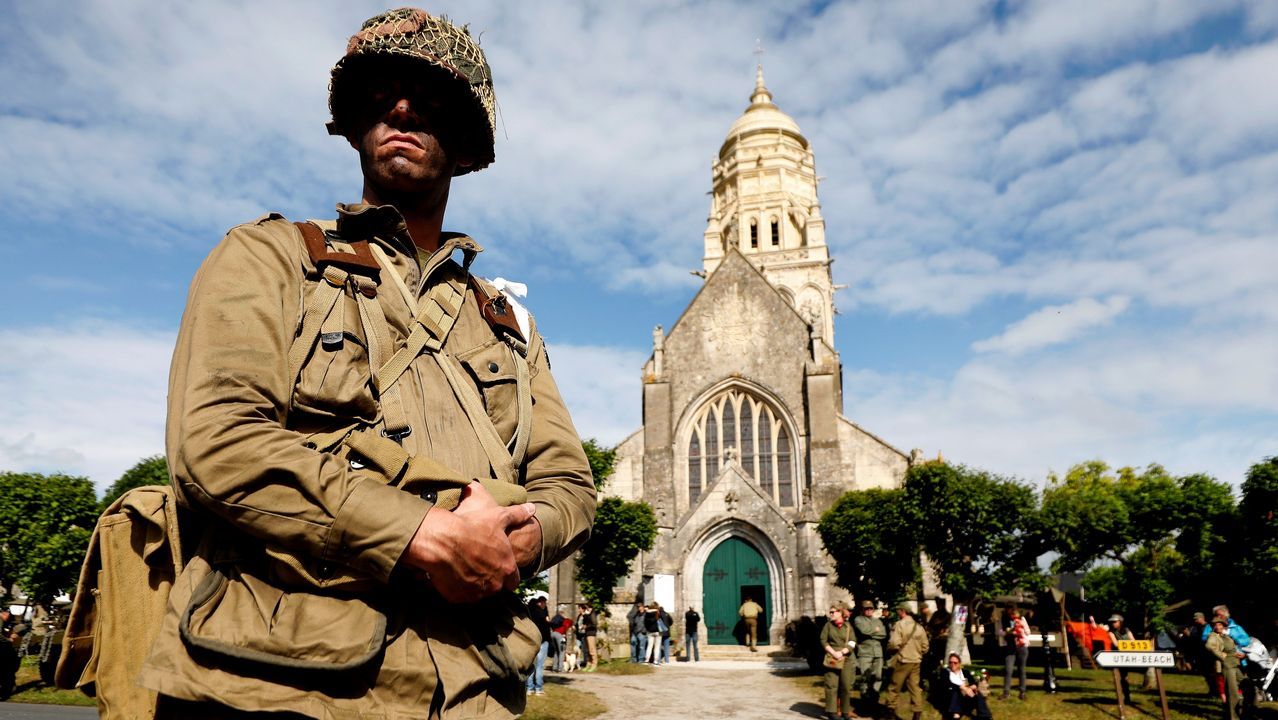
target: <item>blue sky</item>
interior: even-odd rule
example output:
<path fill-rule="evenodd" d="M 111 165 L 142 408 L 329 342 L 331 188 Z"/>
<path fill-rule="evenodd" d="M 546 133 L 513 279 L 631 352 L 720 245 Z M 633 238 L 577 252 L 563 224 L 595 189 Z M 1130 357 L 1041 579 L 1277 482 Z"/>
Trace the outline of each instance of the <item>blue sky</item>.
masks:
<path fill-rule="evenodd" d="M 439 3 L 426 9 L 472 24 L 494 68 L 501 123 L 494 166 L 455 183 L 447 223 L 485 244 L 478 271 L 525 281 L 580 432 L 615 443 L 640 425 L 639 370 L 650 349 L 652 325 L 671 326 L 697 289 L 712 158 L 752 91 L 756 39 L 763 41 L 766 79 L 779 105 L 796 119 L 814 148 L 839 295 L 835 337 L 845 365 L 845 415 L 890 442 L 1036 482 L 1085 459 L 1207 473 L 1236 484 L 1249 464 L 1278 451 L 1278 14 L 1275 3 L 1081 0 L 1077 2 L 835 2 Z M 227 228 L 273 210 L 295 218 L 331 216 L 333 202 L 356 199 L 360 183 L 355 154 L 325 132 L 327 72 L 360 22 L 385 6 L 351 2 L 149 3 L 87 0 L 75 3 L 4 2 L 11 30 L 0 51 L 0 246 L 8 267 L 7 310 L 0 318 L 0 469 L 85 473 L 104 486 L 140 457 L 161 451 L 167 364 L 190 276 Z"/>

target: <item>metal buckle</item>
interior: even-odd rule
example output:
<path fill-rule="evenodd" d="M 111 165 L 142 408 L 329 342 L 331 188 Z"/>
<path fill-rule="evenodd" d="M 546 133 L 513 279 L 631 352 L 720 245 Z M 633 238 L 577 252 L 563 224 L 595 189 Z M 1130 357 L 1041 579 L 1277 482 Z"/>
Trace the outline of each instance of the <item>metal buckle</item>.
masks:
<path fill-rule="evenodd" d="M 382 436 L 393 440 L 397 443 L 402 444 L 403 439 L 411 435 L 412 431 L 411 427 L 406 427 L 402 430 L 397 432 L 390 432 L 384 427 L 380 432 Z"/>

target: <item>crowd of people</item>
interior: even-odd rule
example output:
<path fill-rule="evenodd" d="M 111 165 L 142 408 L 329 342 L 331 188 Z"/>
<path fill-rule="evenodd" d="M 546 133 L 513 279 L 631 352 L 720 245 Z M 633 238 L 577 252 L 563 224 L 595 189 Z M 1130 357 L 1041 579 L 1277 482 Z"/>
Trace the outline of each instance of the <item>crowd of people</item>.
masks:
<path fill-rule="evenodd" d="M 1257 694 L 1257 686 L 1262 683 L 1271 660 L 1266 647 L 1233 619 L 1227 605 L 1213 607 L 1210 622 L 1204 613 L 1196 612 L 1190 625 L 1181 628 L 1176 644 L 1185 665 L 1204 677 L 1206 694 L 1219 699 L 1224 708 L 1223 717 L 1236 720 L 1245 708 L 1253 704 Z"/>
<path fill-rule="evenodd" d="M 1015 606 L 1004 608 L 993 630 L 994 649 L 1004 668 L 1001 693 L 992 690 L 988 673 L 967 668 L 967 642 L 948 643 L 952 617 L 948 612 L 924 606 L 916 616 L 906 602 L 885 609 L 868 599 L 852 607 L 842 603 L 831 606 L 817 637 L 824 677 L 826 720 L 892 716 L 901 720 L 920 720 L 929 704 L 947 720 L 993 720 L 990 700 L 1026 699 L 1029 650 L 1035 633 L 1025 615 Z M 1239 719 L 1248 682 L 1255 683 L 1258 668 L 1269 663 L 1265 648 L 1233 619 L 1227 606 L 1213 607 L 1210 622 L 1203 612 L 1194 613 L 1192 624 L 1182 628 L 1175 644 L 1183 666 L 1203 675 L 1207 693 L 1221 702 L 1226 720 Z M 543 647 L 527 683 L 528 694 L 543 694 L 545 664 L 550 658 L 554 672 L 591 671 L 597 667 L 597 624 L 592 606 L 582 604 L 574 617 L 562 606 L 549 618 L 544 592 L 530 600 L 530 614 L 543 633 Z M 630 641 L 630 662 L 662 666 L 671 662 L 671 635 L 676 623 L 669 611 L 656 602 L 637 602 L 626 615 Z M 1083 645 L 1089 652 L 1120 647 L 1120 642 L 1137 639 L 1121 614 L 1112 614 L 1103 625 L 1090 619 L 1092 642 Z M 685 661 L 700 662 L 701 615 L 691 606 L 683 614 L 683 654 Z M 746 646 L 753 650 L 761 607 L 749 599 L 739 608 Z M 1127 671 L 1118 672 L 1125 703 L 1131 703 L 1131 688 Z"/>
<path fill-rule="evenodd" d="M 552 672 L 596 671 L 598 663 L 598 624 L 594 609 L 590 604 L 580 604 L 575 615 L 568 613 L 568 606 L 560 605 L 553 616 L 549 615 L 547 594 L 539 591 L 533 594 L 528 603 L 529 615 L 541 634 L 541 644 L 532 668 L 526 680 L 526 691 L 528 695 L 544 695 L 545 667 L 548 661 L 552 663 Z"/>

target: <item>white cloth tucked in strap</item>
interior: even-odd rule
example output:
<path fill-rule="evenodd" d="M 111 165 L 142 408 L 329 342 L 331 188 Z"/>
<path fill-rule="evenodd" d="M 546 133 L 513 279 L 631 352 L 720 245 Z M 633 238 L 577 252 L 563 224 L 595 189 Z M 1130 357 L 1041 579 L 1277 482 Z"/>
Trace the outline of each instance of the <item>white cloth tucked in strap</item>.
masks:
<path fill-rule="evenodd" d="M 514 298 L 526 298 L 528 289 L 526 284 L 512 281 L 499 277 L 488 282 L 496 289 L 504 294 L 515 315 L 517 323 L 526 341 L 530 339 L 530 332 L 529 311 Z"/>

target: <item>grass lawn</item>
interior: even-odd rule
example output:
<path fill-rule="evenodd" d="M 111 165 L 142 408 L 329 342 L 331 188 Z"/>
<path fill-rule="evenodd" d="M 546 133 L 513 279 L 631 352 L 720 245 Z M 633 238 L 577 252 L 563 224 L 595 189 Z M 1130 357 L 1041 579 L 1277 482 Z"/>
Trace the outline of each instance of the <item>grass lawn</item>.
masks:
<path fill-rule="evenodd" d="M 523 720 L 588 720 L 601 714 L 608 708 L 595 694 L 571 688 L 557 682 L 554 677 L 547 676 L 544 696 L 528 696 L 525 712 L 519 717 Z M 601 663 L 600 672 L 604 668 Z"/>
<path fill-rule="evenodd" d="M 62 690 L 44 684 L 39 675 L 37 657 L 25 657 L 20 665 L 16 678 L 15 690 L 8 702 L 17 703 L 63 705 L 93 706 L 97 703 L 94 698 L 87 696 L 78 690 Z"/>
<path fill-rule="evenodd" d="M 1011 699 L 1004 701 L 996 699 L 1001 692 L 1002 668 L 987 666 L 995 687 L 989 702 L 995 720 L 1115 720 L 1118 716 L 1112 672 L 1105 670 L 1057 670 L 1059 692 L 1053 696 L 1042 692 L 1038 668 L 1030 668 L 1029 691 L 1026 701 Z M 1222 717 L 1221 704 L 1205 696 L 1203 679 L 1197 675 L 1164 673 L 1164 683 L 1168 697 L 1169 717 L 1174 720 Z M 1139 673 L 1132 671 L 1128 678 L 1132 686 L 1133 704 L 1126 707 L 1126 719 L 1131 720 L 1144 720 L 1161 717 L 1158 692 L 1137 689 L 1141 681 Z M 824 687 L 820 675 L 795 676 L 794 681 L 819 704 L 824 703 Z M 1258 718 L 1278 720 L 1278 702 L 1262 705 Z M 923 718 L 937 718 L 940 714 L 929 707 Z"/>
<path fill-rule="evenodd" d="M 650 674 L 656 672 L 652 665 L 645 663 L 632 663 L 627 660 L 611 660 L 602 662 L 598 665 L 596 670 L 599 674 L 616 675 L 635 675 Z"/>

